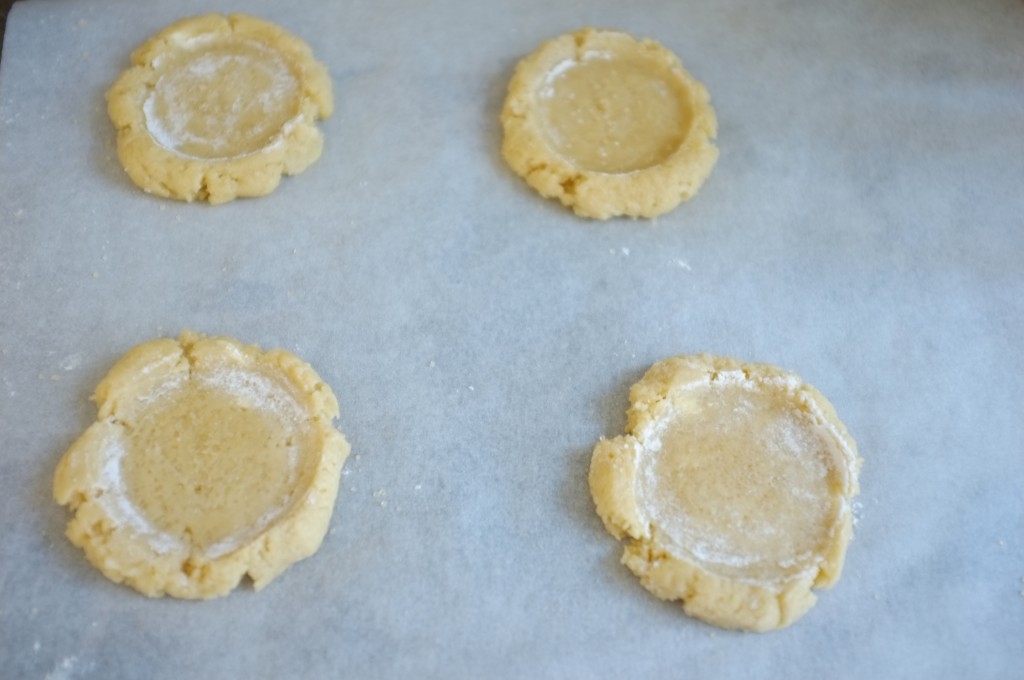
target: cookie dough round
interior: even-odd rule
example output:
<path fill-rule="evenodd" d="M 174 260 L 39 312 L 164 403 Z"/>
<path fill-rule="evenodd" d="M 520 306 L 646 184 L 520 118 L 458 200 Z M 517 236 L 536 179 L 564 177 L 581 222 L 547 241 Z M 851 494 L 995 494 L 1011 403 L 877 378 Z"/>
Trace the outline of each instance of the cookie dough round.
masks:
<path fill-rule="evenodd" d="M 543 196 L 556 198 L 582 216 L 603 220 L 615 216 L 652 217 L 665 213 L 694 195 L 708 176 L 719 155 L 712 141 L 718 128 L 707 89 L 684 69 L 677 56 L 653 40 L 638 40 L 622 32 L 587 28 L 549 40 L 520 62 L 511 81 L 501 117 L 504 129 L 503 156 L 512 169 Z"/>
<path fill-rule="evenodd" d="M 251 16 L 210 14 L 182 20 L 157 33 L 131 55 L 133 66 L 122 74 L 107 93 L 109 115 L 117 129 L 118 155 L 128 175 L 143 190 L 160 196 L 188 201 L 206 200 L 215 205 L 242 196 L 262 196 L 276 189 L 283 174 L 301 173 L 321 155 L 323 140 L 315 121 L 329 116 L 333 108 L 332 84 L 324 66 L 315 60 L 308 44 L 273 24 Z"/>
<path fill-rule="evenodd" d="M 137 346 L 120 359 L 96 389 L 99 417 L 69 449 L 55 470 L 54 498 L 75 512 L 67 527 L 67 535 L 111 581 L 124 582 L 147 595 L 202 599 L 228 594 L 247 573 L 259 591 L 288 566 L 316 552 L 327 530 L 349 446 L 331 422 L 339 413 L 334 394 L 309 365 L 284 350 L 263 351 L 228 338 L 209 338 L 185 331 L 179 339 L 159 339 Z"/>
<path fill-rule="evenodd" d="M 852 531 L 851 499 L 858 493 L 859 460 L 855 444 L 830 404 L 817 390 L 778 368 L 762 364 L 745 364 L 726 358 L 702 355 L 676 357 L 655 364 L 631 390 L 627 435 L 600 441 L 593 452 L 589 480 L 597 511 L 609 532 L 618 538 L 629 537 L 622 560 L 654 595 L 667 600 L 682 600 L 685 613 L 721 627 L 760 631 L 782 628 L 799 619 L 816 602 L 812 589 L 830 587 L 838 580 Z"/>

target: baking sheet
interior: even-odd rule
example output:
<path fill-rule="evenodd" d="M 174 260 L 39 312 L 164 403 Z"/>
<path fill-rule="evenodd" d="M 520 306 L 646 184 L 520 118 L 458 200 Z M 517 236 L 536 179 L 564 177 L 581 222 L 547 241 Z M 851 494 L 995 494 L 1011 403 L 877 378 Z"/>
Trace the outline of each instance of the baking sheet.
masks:
<path fill-rule="evenodd" d="M 248 2 L 244 8 L 303 36 L 332 73 L 337 101 L 321 161 L 265 198 L 212 207 L 154 199 L 135 188 L 118 165 L 103 95 L 136 46 L 167 23 L 190 14 L 240 9 L 224 2 L 34 1 L 16 3 L 8 19 L 0 82 L 0 678 L 228 677 L 801 677 L 1010 677 L 1024 667 L 1024 361 L 1024 39 L 1024 6 L 1019 2 L 490 2 Z M 257 595 L 248 587 L 206 603 L 148 599 L 104 579 L 62 535 L 68 513 L 51 501 L 52 472 L 63 451 L 95 417 L 88 395 L 119 355 L 139 342 L 187 328 L 293 351 L 312 363 L 340 396 L 340 426 L 353 445 L 330 532 L 320 550 Z M 865 458 L 857 533 L 841 581 L 793 628 L 763 636 L 719 631 L 650 596 L 618 561 L 621 548 L 603 529 L 592 508 L 585 477 L 594 441 L 623 432 L 628 386 L 664 356 L 705 351 L 778 364 L 803 376 L 830 397 Z M 499 109 L 514 63 L 544 39 L 584 25 L 613 27 L 662 41 L 710 90 L 719 121 L 719 163 L 697 198 L 656 221 L 588 222 L 533 194 L 500 159 Z"/>

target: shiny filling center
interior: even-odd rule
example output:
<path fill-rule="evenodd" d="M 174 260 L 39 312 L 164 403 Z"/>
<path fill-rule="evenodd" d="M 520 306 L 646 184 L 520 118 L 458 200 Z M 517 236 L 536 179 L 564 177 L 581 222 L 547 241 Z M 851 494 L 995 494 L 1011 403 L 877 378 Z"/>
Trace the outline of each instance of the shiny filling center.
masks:
<path fill-rule="evenodd" d="M 606 173 L 626 173 L 654 166 L 664 161 L 678 149 L 688 133 L 692 116 L 687 93 L 673 73 L 660 63 L 648 59 L 623 57 L 602 53 L 577 61 L 568 61 L 552 69 L 538 93 L 542 129 L 549 145 L 560 155 L 581 169 Z"/>
<path fill-rule="evenodd" d="M 154 528 L 216 558 L 252 538 L 288 510 L 307 490 L 318 462 L 314 437 L 293 397 L 273 380 L 260 374 L 235 371 L 189 380 L 156 398 L 135 423 L 126 424 L 124 454 L 119 464 L 128 499 Z"/>
<path fill-rule="evenodd" d="M 166 148 L 187 156 L 205 159 L 221 159 L 237 157 L 258 151 L 272 143 L 299 111 L 299 82 L 289 66 L 278 53 L 258 43 L 235 40 L 210 43 L 189 51 L 161 66 L 158 80 L 144 106 L 147 128 L 156 141 Z"/>
<path fill-rule="evenodd" d="M 670 544 L 720 574 L 769 581 L 783 580 L 815 565 L 830 536 L 840 508 L 836 497 L 842 486 L 841 457 L 832 435 L 782 393 L 775 393 L 746 384 L 711 385 L 679 400 L 672 416 L 665 421 L 659 444 L 648 442 L 641 459 L 638 489 L 642 509 Z"/>

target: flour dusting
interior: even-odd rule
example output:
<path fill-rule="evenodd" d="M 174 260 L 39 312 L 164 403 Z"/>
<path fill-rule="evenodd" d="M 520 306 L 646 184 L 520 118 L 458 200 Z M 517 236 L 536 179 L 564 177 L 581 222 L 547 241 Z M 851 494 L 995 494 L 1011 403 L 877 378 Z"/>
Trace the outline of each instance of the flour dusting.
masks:
<path fill-rule="evenodd" d="M 143 105 L 146 126 L 152 137 L 161 146 L 185 157 L 221 160 L 244 156 L 280 142 L 298 117 L 294 112 L 284 114 L 298 95 L 298 81 L 288 65 L 277 52 L 258 43 L 246 41 L 232 44 L 233 49 L 213 44 L 189 53 L 186 61 L 162 74 Z M 192 153 L 188 149 L 203 149 L 202 153 Z M 254 145 L 260 148 L 239 148 Z"/>
<path fill-rule="evenodd" d="M 66 371 L 71 371 L 76 369 L 81 364 L 82 356 L 80 353 L 74 353 L 64 358 L 59 364 L 62 369 Z"/>
<path fill-rule="evenodd" d="M 736 569 L 758 566 L 766 570 L 764 579 L 752 582 L 766 583 L 808 575 L 824 559 L 806 547 L 806 540 L 783 535 L 780 528 L 751 508 L 760 508 L 761 500 L 733 505 L 715 499 L 715 494 L 729 494 L 734 487 L 758 500 L 763 494 L 786 507 L 801 508 L 799 526 L 806 522 L 831 536 L 836 518 L 848 512 L 844 503 L 833 507 L 827 493 L 829 470 L 845 480 L 852 455 L 834 429 L 826 426 L 820 412 L 769 408 L 762 395 L 765 387 L 791 401 L 802 383 L 793 375 L 752 378 L 740 370 L 720 372 L 677 388 L 677 395 L 687 395 L 698 389 L 706 393 L 696 398 L 677 396 L 674 401 L 662 402 L 644 429 L 637 432 L 638 449 L 637 501 L 649 524 L 679 550 L 701 562 Z M 736 458 L 719 458 L 717 451 L 722 437 L 741 437 Z M 781 539 L 802 547 L 789 554 L 774 547 Z M 694 447 L 693 452 L 668 458 L 680 446 Z M 756 459 L 743 454 L 750 446 L 760 450 Z M 714 476 L 709 476 L 712 466 L 726 465 Z M 666 451 L 667 436 L 673 437 L 673 448 Z"/>
<path fill-rule="evenodd" d="M 53 670 L 46 674 L 45 680 L 71 680 L 79 659 L 75 656 L 71 656 L 63 659 L 54 666 Z"/>
<path fill-rule="evenodd" d="M 97 500 L 112 520 L 133 530 L 145 538 L 152 549 L 159 554 L 166 554 L 182 550 L 185 546 L 180 539 L 157 528 L 149 519 L 144 516 L 129 498 L 121 469 L 121 465 L 126 453 L 123 437 L 120 433 L 115 436 L 107 438 L 102 450 L 105 457 L 99 486 L 103 492 Z"/>

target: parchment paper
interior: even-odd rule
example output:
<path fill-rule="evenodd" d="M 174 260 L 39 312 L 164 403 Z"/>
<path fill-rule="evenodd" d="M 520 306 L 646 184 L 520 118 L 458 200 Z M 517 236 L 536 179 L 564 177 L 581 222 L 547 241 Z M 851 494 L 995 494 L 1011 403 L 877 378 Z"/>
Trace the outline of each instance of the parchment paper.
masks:
<path fill-rule="evenodd" d="M 605 678 L 648 677 L 1009 678 L 1024 670 L 1024 264 L 1024 6 L 1019 1 L 793 2 L 471 2 L 248 2 L 243 8 L 303 36 L 332 73 L 337 103 L 321 161 L 267 197 L 214 207 L 155 199 L 136 188 L 119 167 L 103 94 L 147 36 L 185 15 L 243 9 L 225 2 L 25 1 L 12 8 L 0 68 L 0 678 Z M 257 595 L 247 586 L 216 602 L 152 600 L 106 580 L 62 534 L 68 514 L 51 500 L 52 471 L 66 448 L 96 416 L 88 396 L 116 359 L 135 344 L 187 328 L 292 351 L 314 364 L 343 404 L 339 426 L 353 443 L 331 529 L 321 549 Z M 762 636 L 708 627 L 648 594 L 618 561 L 621 550 L 594 513 L 585 478 L 594 442 L 623 432 L 628 387 L 657 359 L 697 351 L 777 364 L 799 374 L 831 399 L 864 456 L 860 517 L 842 581 L 791 629 Z M 696 199 L 655 221 L 586 222 L 532 192 L 501 160 L 499 110 L 514 64 L 546 38 L 586 25 L 615 28 L 662 41 L 709 90 L 719 118 L 720 161 Z"/>

